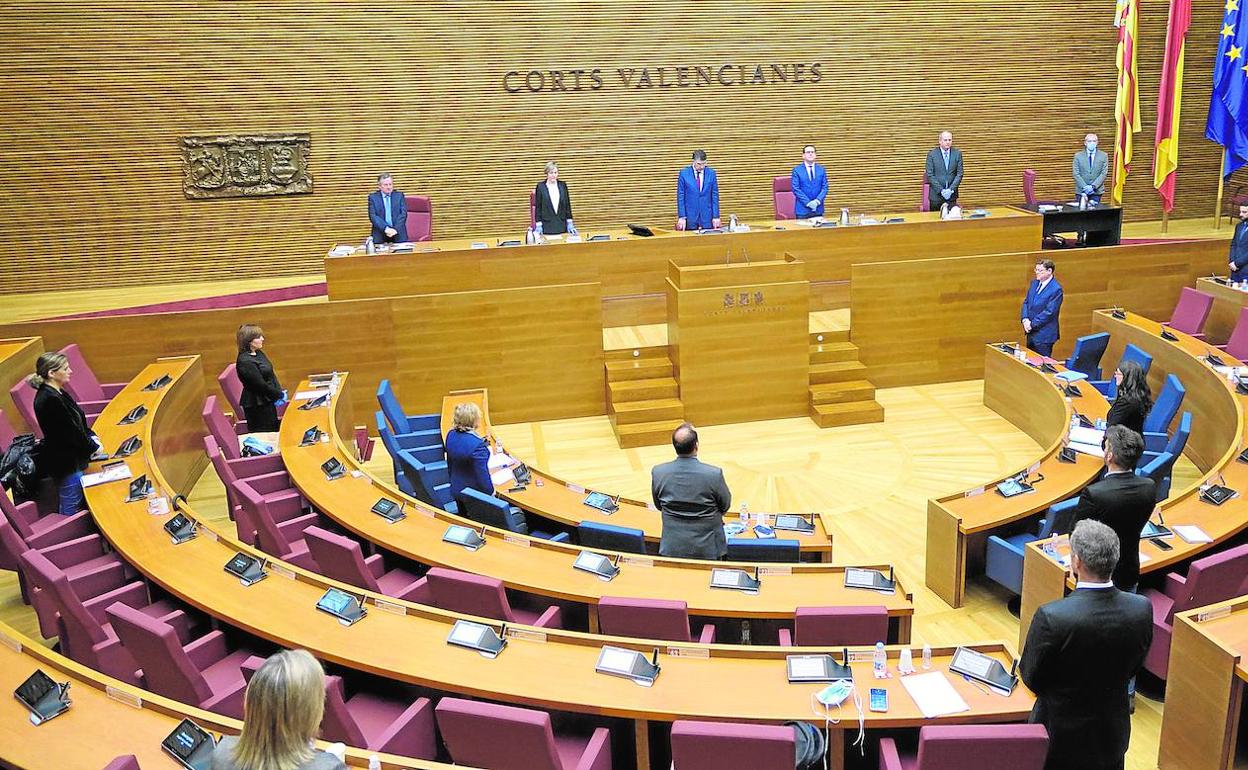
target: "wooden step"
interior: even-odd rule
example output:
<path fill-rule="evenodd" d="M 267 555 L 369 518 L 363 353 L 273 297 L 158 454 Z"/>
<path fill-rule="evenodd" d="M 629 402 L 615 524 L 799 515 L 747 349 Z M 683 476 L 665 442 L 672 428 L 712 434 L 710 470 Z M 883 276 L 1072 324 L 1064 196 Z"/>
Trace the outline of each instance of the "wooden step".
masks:
<path fill-rule="evenodd" d="M 875 388 L 868 380 L 852 380 L 847 382 L 827 383 L 810 387 L 810 403 L 817 404 L 847 403 L 874 400 Z"/>
<path fill-rule="evenodd" d="M 611 401 L 615 403 L 653 399 L 677 398 L 679 394 L 678 385 L 674 378 L 668 377 L 638 380 L 625 380 L 608 383 Z"/>
<path fill-rule="evenodd" d="M 642 358 L 652 359 L 657 358 L 669 358 L 669 349 L 667 345 L 656 346 L 614 349 L 605 351 L 605 361 L 630 361 Z"/>
<path fill-rule="evenodd" d="M 621 448 L 627 448 L 670 444 L 672 433 L 684 420 L 664 420 L 652 422 L 629 424 L 620 424 L 616 426 L 617 439 Z"/>
<path fill-rule="evenodd" d="M 611 404 L 616 424 L 620 426 L 629 424 L 646 423 L 671 420 L 683 421 L 683 405 L 680 400 L 673 398 L 664 398 L 622 402 L 615 402 Z"/>
<path fill-rule="evenodd" d="M 867 367 L 857 360 L 850 361 L 827 363 L 811 363 L 809 370 L 809 381 L 810 385 L 860 380 L 865 379 Z"/>
<path fill-rule="evenodd" d="M 845 330 L 814 332 L 809 333 L 809 344 L 814 345 L 832 343 L 846 343 L 850 342 L 850 330 Z"/>
<path fill-rule="evenodd" d="M 872 399 L 871 401 L 833 404 L 811 404 L 809 414 L 812 420 L 822 428 L 880 422 L 884 420 L 884 408 Z"/>
<path fill-rule="evenodd" d="M 628 380 L 640 380 L 673 377 L 673 366 L 669 358 L 642 358 L 619 361 L 606 361 L 607 382 L 616 382 Z"/>
<path fill-rule="evenodd" d="M 857 361 L 859 348 L 854 344 L 846 342 L 827 342 L 819 344 L 812 344 L 809 348 L 810 364 L 851 361 Z"/>

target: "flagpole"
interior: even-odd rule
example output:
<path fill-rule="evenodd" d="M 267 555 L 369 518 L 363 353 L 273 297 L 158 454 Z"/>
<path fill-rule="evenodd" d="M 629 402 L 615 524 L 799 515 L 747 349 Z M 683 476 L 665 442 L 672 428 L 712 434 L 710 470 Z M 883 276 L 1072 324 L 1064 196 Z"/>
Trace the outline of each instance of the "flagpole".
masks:
<path fill-rule="evenodd" d="M 1168 233 L 1169 215 L 1169 211 L 1163 211 L 1163 215 L 1161 225 L 1161 233 L 1164 234 Z"/>
<path fill-rule="evenodd" d="M 1223 173 L 1226 165 L 1227 155 L 1227 150 L 1224 146 L 1224 148 L 1219 169 L 1219 180 L 1216 201 L 1214 231 L 1220 230 L 1221 224 L 1222 203 L 1224 190 L 1224 183 L 1225 179 Z"/>

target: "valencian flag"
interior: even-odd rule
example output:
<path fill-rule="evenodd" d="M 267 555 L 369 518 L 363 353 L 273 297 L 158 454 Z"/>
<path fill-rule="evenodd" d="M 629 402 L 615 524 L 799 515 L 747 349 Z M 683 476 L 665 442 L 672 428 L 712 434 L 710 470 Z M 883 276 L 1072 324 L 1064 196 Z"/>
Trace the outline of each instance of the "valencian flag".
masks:
<path fill-rule="evenodd" d="M 1213 86 L 1205 137 L 1226 148 L 1223 176 L 1229 175 L 1248 161 L 1248 54 L 1248 25 L 1243 24 L 1243 13 L 1240 7 L 1242 0 L 1227 0 L 1217 56 L 1214 63 Z"/>
<path fill-rule="evenodd" d="M 1118 75 L 1115 111 L 1116 129 L 1115 168 L 1112 192 L 1113 202 L 1121 203 L 1123 190 L 1132 159 L 1133 147 L 1133 135 L 1141 130 L 1140 122 L 1137 71 L 1137 24 L 1139 0 L 1119 0 L 1116 22 L 1118 29 L 1118 42 L 1116 60 Z"/>
<path fill-rule="evenodd" d="M 1190 25 L 1191 13 L 1191 0 L 1171 0 L 1170 6 L 1165 55 L 1162 69 L 1158 100 L 1158 117 L 1155 140 L 1154 169 L 1154 184 L 1162 200 L 1163 211 L 1169 212 L 1173 209 L 1175 183 L 1179 157 L 1178 149 L 1185 46 L 1185 37 Z"/>

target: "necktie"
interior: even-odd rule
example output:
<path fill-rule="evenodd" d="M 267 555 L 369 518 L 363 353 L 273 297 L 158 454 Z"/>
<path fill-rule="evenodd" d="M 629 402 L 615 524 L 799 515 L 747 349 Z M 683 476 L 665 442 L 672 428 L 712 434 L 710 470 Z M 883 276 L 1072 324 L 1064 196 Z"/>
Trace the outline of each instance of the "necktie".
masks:
<path fill-rule="evenodd" d="M 947 170 L 949 166 L 949 154 L 948 150 L 942 150 L 943 155 L 944 159 L 944 163 Z"/>
<path fill-rule="evenodd" d="M 1094 157 L 1095 157 L 1093 152 L 1089 152 L 1088 157 L 1089 168 L 1092 169 L 1094 162 Z"/>
<path fill-rule="evenodd" d="M 808 179 L 813 182 L 813 166 L 807 165 L 808 175 Z"/>
<path fill-rule="evenodd" d="M 392 220 L 390 196 L 383 193 L 383 199 L 385 219 L 387 226 L 393 226 Z"/>
<path fill-rule="evenodd" d="M 695 173 L 697 182 L 698 190 L 701 191 L 702 189 L 702 171 L 696 171 Z"/>

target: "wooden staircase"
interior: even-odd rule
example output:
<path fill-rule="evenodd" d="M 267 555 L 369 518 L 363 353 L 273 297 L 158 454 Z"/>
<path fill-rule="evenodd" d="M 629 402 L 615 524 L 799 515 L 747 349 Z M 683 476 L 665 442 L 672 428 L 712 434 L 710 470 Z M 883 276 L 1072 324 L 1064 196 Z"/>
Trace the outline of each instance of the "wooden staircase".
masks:
<path fill-rule="evenodd" d="M 849 341 L 849 331 L 810 333 L 809 416 L 822 428 L 884 421 L 884 408 L 874 400 L 875 388 L 866 378 L 868 369 L 858 359 L 858 348 Z"/>
<path fill-rule="evenodd" d="M 678 399 L 679 387 L 674 377 L 673 365 L 666 346 L 607 351 L 605 364 L 608 393 L 608 408 L 611 422 L 621 448 L 658 445 L 670 442 L 672 431 L 683 422 L 683 403 Z"/>

